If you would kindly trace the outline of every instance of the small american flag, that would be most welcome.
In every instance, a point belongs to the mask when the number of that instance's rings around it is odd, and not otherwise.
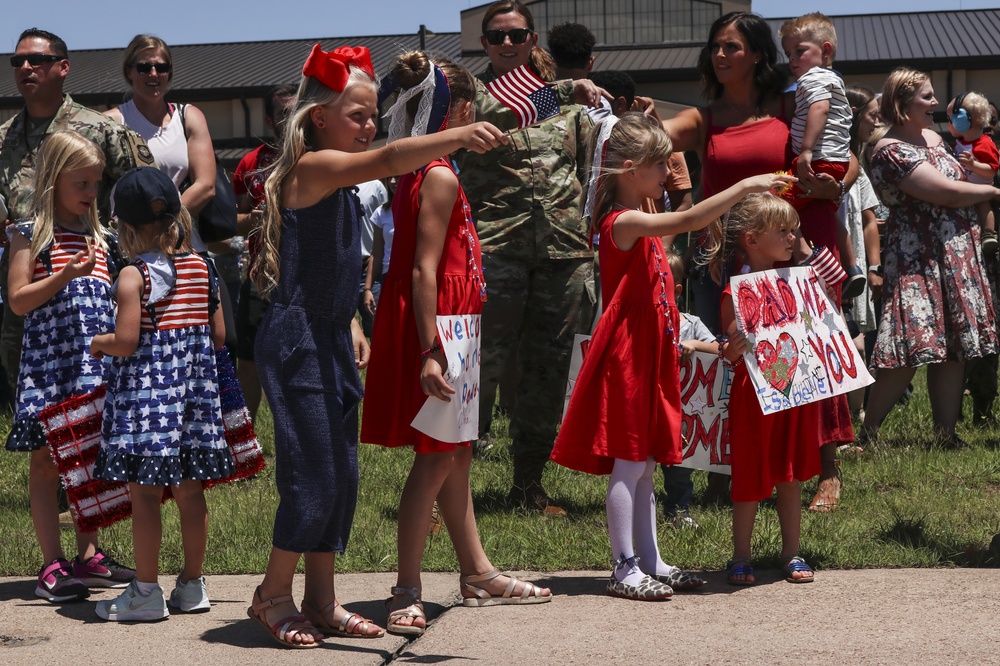
[[[519,120],[519,130],[558,114],[561,110],[553,89],[525,65],[521,66],[487,84],[488,91],[500,102],[515,112]]]

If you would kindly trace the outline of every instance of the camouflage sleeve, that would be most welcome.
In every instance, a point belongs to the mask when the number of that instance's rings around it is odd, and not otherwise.
[[[141,166],[156,166],[153,156],[144,139],[132,130],[112,122],[106,135],[105,150],[107,172],[115,182],[130,169]]]
[[[573,81],[569,79],[557,81],[550,84],[558,99],[561,106],[563,106],[576,103],[574,94]]]

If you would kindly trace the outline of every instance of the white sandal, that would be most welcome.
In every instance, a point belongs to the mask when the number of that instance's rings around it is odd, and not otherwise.
[[[461,590],[470,592],[476,596],[463,598],[463,606],[470,607],[480,607],[500,605],[545,603],[551,601],[553,595],[541,596],[542,588],[529,582],[523,581],[494,569],[493,571],[483,574],[467,576],[460,578]],[[507,575],[510,580],[502,596],[494,596],[476,584],[490,581],[502,575]],[[524,584],[520,596],[511,596],[518,583]]]
[[[399,587],[391,587],[390,593],[395,597],[404,595],[415,600],[415,602],[402,608],[388,612],[386,631],[392,634],[415,636],[419,636],[425,633],[427,620],[419,595],[419,590],[415,588]],[[425,626],[407,625],[401,625],[396,622],[406,617],[413,618],[423,618]],[[387,610],[394,598],[390,598],[386,600]]]

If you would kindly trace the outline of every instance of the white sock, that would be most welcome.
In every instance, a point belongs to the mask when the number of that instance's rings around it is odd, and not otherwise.
[[[139,592],[141,596],[148,596],[155,590],[159,587],[157,583],[153,582],[153,583],[144,582],[136,580],[136,584]]]
[[[639,564],[642,571],[650,575],[668,575],[672,568],[662,561],[658,548],[656,513],[656,506],[653,483],[653,476],[656,465],[655,460],[650,458],[644,463],[637,463],[645,466],[636,486],[634,514],[634,535],[636,550],[640,560]]]
[[[645,463],[615,459],[613,469],[609,480],[606,501],[606,506],[609,534],[613,558],[623,561],[632,557],[634,553],[633,544],[634,506],[635,502],[636,485],[645,470]],[[645,576],[638,567],[625,564],[616,568],[614,572],[616,580],[631,585],[638,585]]]

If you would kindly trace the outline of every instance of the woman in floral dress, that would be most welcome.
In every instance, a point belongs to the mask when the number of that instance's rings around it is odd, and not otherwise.
[[[947,446],[961,446],[954,429],[961,410],[964,365],[966,360],[997,352],[998,345],[994,322],[995,315],[981,253],[974,204],[1000,196],[998,188],[965,182],[964,171],[933,127],[933,111],[939,105],[927,74],[900,67],[891,74],[884,87],[880,113],[891,129],[876,145],[871,160],[871,181],[884,204],[889,207],[884,258],[883,314],[871,363],[879,370],[866,410],[862,440],[870,439],[903,392],[919,366],[928,365],[928,387],[935,427]]]

